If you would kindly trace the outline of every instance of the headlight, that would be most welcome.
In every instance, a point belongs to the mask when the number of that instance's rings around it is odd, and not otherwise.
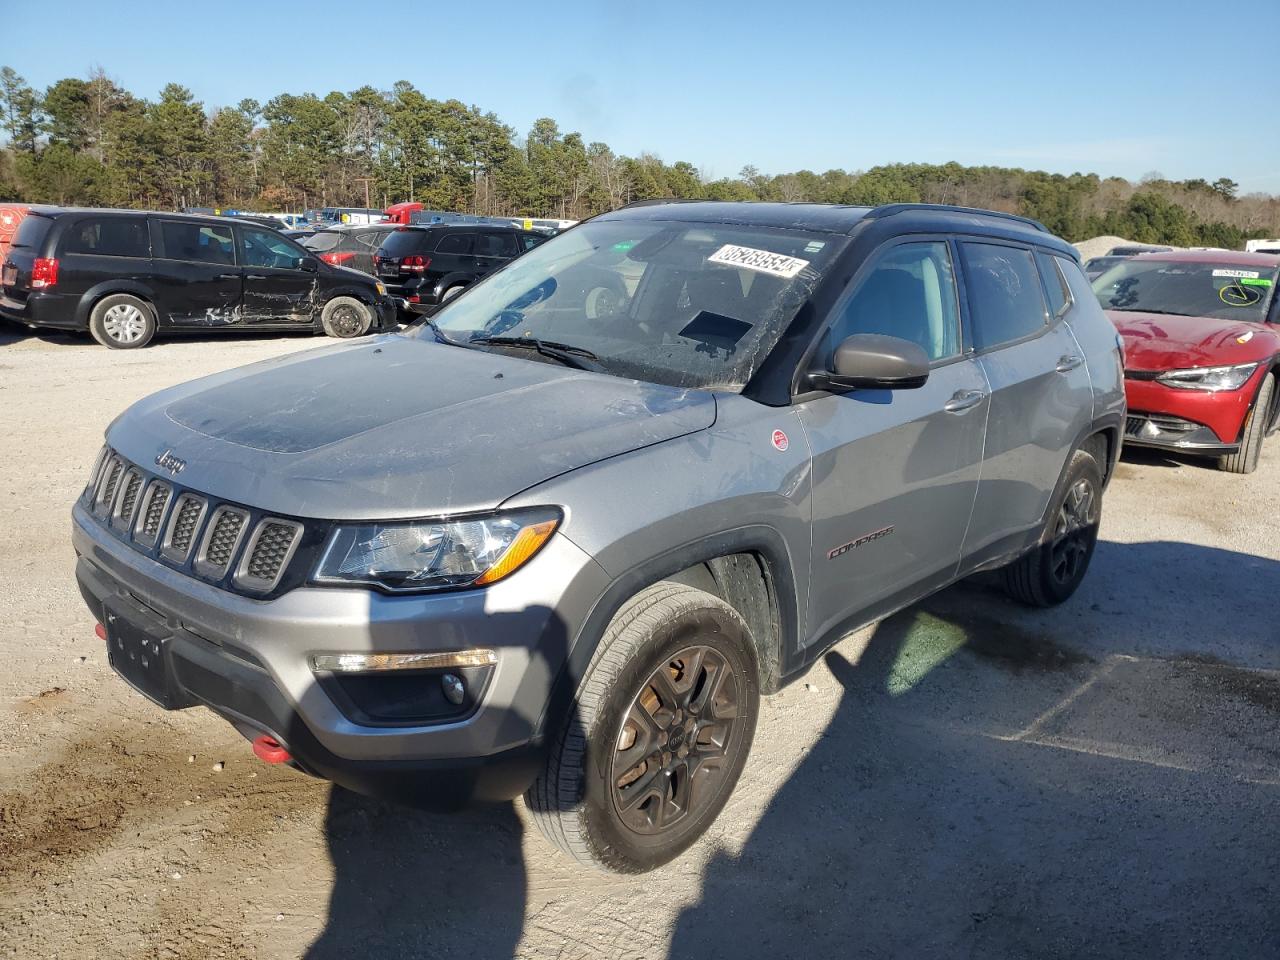
[[[334,532],[316,571],[316,582],[369,584],[393,591],[417,591],[452,587],[489,585],[516,571],[534,556],[558,526],[560,515],[553,510],[531,510],[458,521],[416,521],[342,525]]]
[[[1155,379],[1160,383],[1172,387],[1210,391],[1237,390],[1246,383],[1259,364],[1255,362],[1231,366],[1189,368],[1169,371],[1161,374]]]

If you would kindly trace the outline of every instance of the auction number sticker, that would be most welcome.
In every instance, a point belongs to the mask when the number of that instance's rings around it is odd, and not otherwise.
[[[1260,275],[1258,271],[1252,271],[1228,269],[1215,269],[1211,272],[1213,277],[1223,277],[1241,279],[1258,279]]]
[[[809,265],[809,261],[764,250],[726,244],[707,258],[709,262],[755,271],[787,279],[793,278]]]

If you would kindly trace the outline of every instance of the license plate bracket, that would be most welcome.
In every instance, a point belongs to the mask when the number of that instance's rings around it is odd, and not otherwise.
[[[104,622],[109,665],[133,688],[167,710],[175,710],[193,705],[194,701],[179,687],[169,662],[169,648],[172,638],[165,633],[138,625],[104,605]]]

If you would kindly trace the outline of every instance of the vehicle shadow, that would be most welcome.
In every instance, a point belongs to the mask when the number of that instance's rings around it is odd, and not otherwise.
[[[523,931],[529,885],[522,850],[524,827],[513,806],[522,800],[476,805],[462,811],[442,813],[429,809],[436,787],[427,776],[421,784],[423,806],[371,799],[336,786],[331,787],[325,821],[325,834],[334,876],[325,928],[304,955],[307,960],[349,960],[354,957],[419,958],[497,958],[514,956]],[[520,682],[542,690],[567,661],[568,629],[552,609],[531,607],[519,614],[490,614],[485,621],[495,639],[527,632],[528,617],[545,616],[541,639]],[[577,715],[561,698],[546,727],[559,730],[561,723],[578,724]],[[378,641],[376,625],[370,648],[395,649],[394,642]],[[507,631],[504,616],[522,621]],[[571,681],[556,689],[574,689]]]
[[[1105,632],[1084,636],[1082,608],[1108,619],[1109,573],[1133,569],[1155,578],[1172,565],[1191,572],[1212,593],[1237,587],[1245,575],[1267,596],[1280,589],[1280,562],[1181,543],[1101,544],[1085,586],[1067,605],[1052,611],[1023,611],[980,583],[960,584],[878,625],[859,656],[851,640],[825,658],[841,698],[830,723],[772,799],[739,853],[717,852],[707,868],[700,902],[681,912],[670,948],[670,958],[829,957],[1179,957],[1275,955],[1280,946],[1280,915],[1271,892],[1280,863],[1280,749],[1280,678],[1224,666],[1157,635],[1179,619],[1188,635],[1206,635],[1217,650],[1239,631],[1276,649],[1271,607],[1241,604],[1230,621],[1195,589],[1159,597],[1166,614],[1154,623],[1118,615]]]

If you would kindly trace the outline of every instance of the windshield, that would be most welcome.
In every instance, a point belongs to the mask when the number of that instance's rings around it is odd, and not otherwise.
[[[530,338],[589,351],[607,373],[680,387],[740,390],[782,335],[847,239],[843,236],[739,225],[630,220],[588,222],[538,246],[436,313],[435,325],[445,337],[460,342],[483,337]],[[430,329],[419,329],[413,335],[430,338]]]
[[[1264,320],[1275,289],[1277,274],[1276,267],[1240,267],[1218,263],[1139,259],[1122,261],[1104,273],[1093,283],[1093,290],[1103,308],[1109,310],[1162,313],[1260,322]]]

